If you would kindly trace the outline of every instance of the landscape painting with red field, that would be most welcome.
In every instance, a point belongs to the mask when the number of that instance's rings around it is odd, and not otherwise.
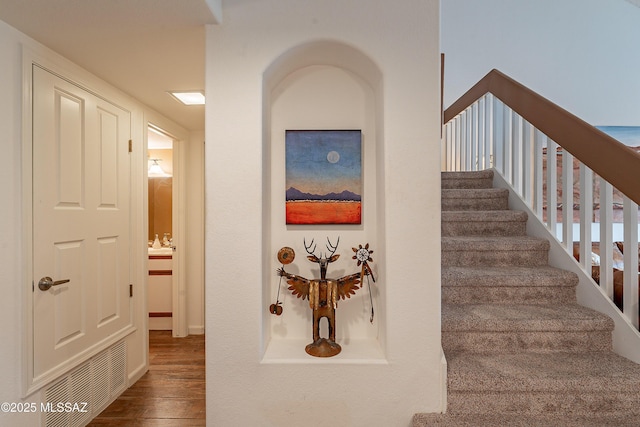
[[[361,130],[287,130],[285,137],[286,173],[286,224],[361,224]]]
[[[361,224],[361,202],[356,201],[348,202],[329,202],[307,201],[288,201],[286,204],[286,220],[287,224]]]

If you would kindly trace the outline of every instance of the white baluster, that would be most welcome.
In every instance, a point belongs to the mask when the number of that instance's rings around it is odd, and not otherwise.
[[[458,170],[465,171],[467,166],[468,149],[467,132],[467,109],[461,113],[460,118],[460,165]]]
[[[493,128],[494,152],[494,166],[501,175],[505,176],[504,159],[505,134],[504,131],[504,111],[505,107],[503,103],[495,98],[494,97],[493,118],[493,123],[492,130]]]
[[[512,156],[513,146],[513,136],[511,131],[512,127],[512,109],[505,104],[503,112],[504,116],[503,122],[504,130],[504,150],[503,154],[504,168],[504,173],[503,175],[512,186],[513,184],[513,160]]]
[[[455,121],[454,150],[454,166],[453,171],[460,171],[461,154],[460,149],[461,151],[461,126],[462,116],[461,114],[456,117]]]
[[[531,208],[534,208],[533,181],[535,157],[536,153],[534,150],[534,139],[533,135],[534,129],[532,125],[525,120],[522,120],[522,171],[522,194],[524,199]]]
[[[493,155],[494,151],[493,149],[494,145],[493,136],[494,132],[492,124],[493,122],[493,97],[490,93],[485,96],[485,124],[484,128],[485,132],[485,155],[486,159],[485,164],[485,168],[489,168],[494,166],[494,162]]]
[[[513,187],[516,191],[517,194],[523,197],[522,176],[523,173],[522,168],[522,147],[523,143],[522,132],[522,118],[516,113],[512,111],[511,128],[511,162],[512,166],[511,173],[511,180]]]
[[[599,178],[600,182],[600,206],[599,210],[600,232],[600,286],[612,301],[614,288],[613,283],[613,228],[612,224],[613,212],[613,189],[612,185],[602,178]]]
[[[464,113],[465,116],[464,123],[463,133],[464,137],[464,146],[463,153],[464,157],[463,168],[464,171],[470,171],[471,159],[471,108],[467,108]]]
[[[447,135],[448,129],[447,131],[448,125],[443,123],[442,129],[440,149],[441,165],[441,171],[447,171],[447,160],[448,144]]]
[[[565,150],[563,148],[562,155],[562,180],[563,188],[562,197],[563,211],[562,209],[563,217],[563,243],[569,252],[572,253],[573,237],[573,156]]]
[[[478,152],[477,148],[478,142],[478,133],[477,128],[478,122],[477,117],[478,111],[478,102],[473,103],[469,111],[469,145],[470,151],[469,162],[469,166],[468,170],[474,171],[478,170]]]
[[[543,133],[531,126],[533,133],[533,142],[534,140],[533,155],[534,162],[533,169],[533,210],[538,217],[538,218],[542,219],[543,215],[543,179],[544,181],[543,172],[543,147],[546,141],[545,140],[546,137]]]
[[[486,163],[486,156],[485,149],[486,145],[485,138],[485,105],[486,97],[482,97],[478,102],[477,127],[477,134],[478,164],[478,170],[483,170],[487,168]]]
[[[624,244],[623,253],[624,257],[623,300],[623,312],[635,327],[638,328],[638,316],[639,312],[638,305],[638,205],[624,195],[623,200],[624,234]]]
[[[554,236],[558,237],[557,228],[557,210],[558,206],[557,187],[557,144],[551,139],[547,138],[547,226]]]
[[[580,194],[580,263],[588,274],[592,275],[592,238],[591,231],[593,212],[593,171],[580,162],[580,183],[579,181]]]

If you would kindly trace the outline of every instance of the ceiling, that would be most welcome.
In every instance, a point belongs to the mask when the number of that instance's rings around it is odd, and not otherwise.
[[[204,106],[183,106],[166,92],[170,90],[204,90],[205,25],[218,23],[206,0],[0,0],[0,19],[125,92],[189,130],[204,130]]]

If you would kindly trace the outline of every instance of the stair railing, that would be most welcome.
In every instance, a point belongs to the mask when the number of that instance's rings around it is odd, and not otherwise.
[[[638,204],[640,200],[640,154],[500,72],[493,70],[444,111],[442,158],[442,169],[446,171],[469,171],[493,168],[505,179],[530,209],[559,241],[570,254],[578,255],[581,266],[591,278],[594,258],[592,252],[593,236],[599,237],[599,286],[610,299],[614,301],[614,274],[613,251],[614,231],[623,228],[624,280],[622,313],[638,329],[638,260],[639,256],[638,245]],[[578,254],[574,250],[574,240],[579,240]],[[599,192],[599,200],[594,200],[594,189]],[[574,190],[574,180],[578,185],[578,191]]]

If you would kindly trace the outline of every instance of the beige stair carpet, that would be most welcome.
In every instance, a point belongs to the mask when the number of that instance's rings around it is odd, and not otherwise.
[[[493,171],[442,173],[442,343],[448,366],[448,405],[446,414],[415,414],[412,426],[640,426],[640,366],[612,352],[613,321],[602,314],[578,305],[576,301],[577,277],[572,273],[548,266],[549,242],[526,235],[527,214],[508,210],[508,190],[492,188]]]

